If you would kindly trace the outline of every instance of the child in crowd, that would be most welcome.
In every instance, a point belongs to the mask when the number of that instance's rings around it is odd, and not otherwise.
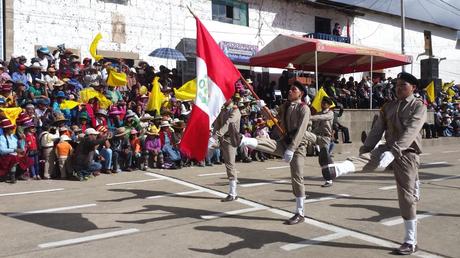
[[[69,158],[73,151],[73,149],[69,142],[70,140],[71,142],[71,138],[65,134],[60,137],[60,141],[59,142],[56,146],[55,150],[58,161],[60,176],[61,179],[65,179],[68,175],[66,167],[68,158]]]
[[[27,151],[30,176],[35,180],[39,180],[41,179],[39,171],[39,160],[38,145],[36,135],[35,126],[33,122],[29,120],[29,122],[23,125],[25,137],[25,148]]]

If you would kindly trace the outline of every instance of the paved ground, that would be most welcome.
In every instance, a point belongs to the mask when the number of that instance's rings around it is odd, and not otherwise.
[[[399,217],[393,175],[387,172],[351,175],[336,181],[334,187],[323,189],[316,157],[308,157],[305,171],[307,195],[305,208],[308,219],[304,224],[292,226],[283,225],[283,221],[292,215],[295,202],[290,189],[289,170],[285,163],[276,160],[237,165],[239,172],[239,201],[230,203],[222,203],[218,200],[227,192],[227,181],[224,175],[224,167],[189,168],[177,171],[161,170],[140,171],[115,175],[102,175],[86,182],[58,181],[20,182],[16,185],[0,184],[0,237],[0,257],[212,257],[216,256],[255,257],[391,257],[390,251],[403,239],[403,224]],[[443,146],[428,146],[422,158],[420,176],[422,183],[422,199],[419,206],[419,245],[422,250],[415,254],[420,257],[460,257],[460,248],[458,244],[460,220],[460,158],[457,139]],[[335,160],[343,160],[349,153],[335,155]]]

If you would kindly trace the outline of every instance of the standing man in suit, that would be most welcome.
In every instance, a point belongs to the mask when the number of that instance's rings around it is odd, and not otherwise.
[[[300,223],[304,221],[304,212],[305,190],[303,173],[304,161],[308,139],[307,135],[305,135],[310,118],[310,108],[302,101],[307,94],[306,89],[301,83],[296,81],[290,88],[288,95],[288,101],[284,103],[280,106],[279,119],[281,126],[285,131],[285,135],[278,141],[268,138],[248,138],[243,136],[240,140],[240,145],[244,145],[256,150],[267,153],[276,155],[282,157],[284,161],[290,164],[291,178],[292,189],[296,199],[296,206],[295,215],[286,221],[285,224],[292,225]],[[263,100],[259,100],[257,105],[262,109],[265,105]]]
[[[386,103],[382,108],[379,116],[360,150],[360,158],[329,165],[329,172],[332,179],[357,170],[357,165],[361,165],[363,171],[373,171],[377,169],[382,169],[392,164],[396,181],[400,211],[405,224],[405,236],[403,244],[394,252],[398,254],[407,255],[417,252],[417,229],[416,202],[420,199],[419,190],[420,183],[419,182],[418,170],[420,163],[420,159],[419,155],[422,151],[421,138],[422,140],[421,131],[427,115],[427,110],[421,99],[413,97],[419,81],[412,75],[405,72],[398,74],[396,86],[396,93],[397,99]],[[385,135],[385,143],[376,146],[382,138],[383,134]],[[361,157],[365,154],[370,152],[370,158],[366,160]]]
[[[233,139],[236,139],[239,132],[241,116],[240,111],[236,105],[235,106],[230,98],[224,105],[219,115],[214,122],[214,129],[209,145],[210,148],[215,147],[219,141],[221,150],[224,160],[229,183],[229,193],[225,198],[220,201],[224,202],[233,201],[238,199],[237,192],[237,176],[235,168],[235,158],[237,151],[238,143]]]

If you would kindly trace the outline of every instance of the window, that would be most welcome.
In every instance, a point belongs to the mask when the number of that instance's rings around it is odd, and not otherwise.
[[[318,33],[331,34],[331,19],[320,17],[315,16],[315,33]]]
[[[232,24],[242,25],[243,26],[248,26],[248,5],[249,4],[233,0],[212,0],[212,19],[214,20]]]

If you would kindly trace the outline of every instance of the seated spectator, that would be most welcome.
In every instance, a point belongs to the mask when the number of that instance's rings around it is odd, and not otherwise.
[[[79,143],[71,160],[74,174],[77,176],[80,181],[87,180],[90,175],[98,175],[102,167],[101,163],[95,161],[95,152],[98,146],[104,143],[107,137],[98,137],[100,133],[93,128],[89,128],[85,131],[85,135],[81,142]]]
[[[161,146],[164,158],[164,164],[165,168],[179,168],[182,166],[181,161],[181,156],[176,144],[177,144],[176,140],[173,138],[173,134],[171,130],[170,125],[168,121],[162,121],[160,125],[160,138]]]
[[[9,119],[4,119],[0,121],[0,126],[3,131],[3,135],[0,136],[0,157],[2,161],[0,164],[0,174],[1,180],[12,184],[16,183],[16,171],[19,160],[21,156],[24,156],[24,150],[19,147],[18,143],[18,139],[16,135],[14,135],[13,131],[15,127],[10,121]]]
[[[127,134],[128,133],[125,127],[117,128],[111,141],[112,155],[113,168],[117,174],[123,171],[129,172],[133,170],[130,168],[132,161],[132,155],[131,146]]]
[[[143,165],[144,167],[157,168],[163,168],[163,155],[161,149],[161,142],[159,138],[159,130],[154,126],[152,126],[147,130],[146,135],[147,135],[144,141],[144,149],[143,147],[144,152],[143,157],[144,155],[144,160],[145,164]]]

